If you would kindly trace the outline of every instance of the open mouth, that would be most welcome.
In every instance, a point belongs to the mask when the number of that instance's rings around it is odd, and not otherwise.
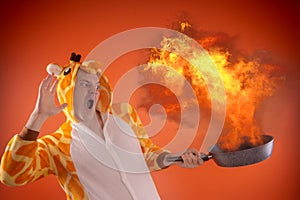
[[[87,105],[88,109],[89,109],[93,108],[94,102],[94,100],[88,100]]]

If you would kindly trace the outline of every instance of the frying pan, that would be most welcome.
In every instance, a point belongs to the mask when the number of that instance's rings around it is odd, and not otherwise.
[[[272,153],[274,143],[274,139],[272,136],[268,135],[262,135],[263,143],[263,144],[257,146],[251,147],[245,149],[241,149],[234,151],[224,151],[216,144],[211,147],[208,154],[201,153],[199,157],[205,161],[212,159],[213,159],[217,165],[224,167],[236,167],[249,165],[260,162],[270,157]],[[183,162],[183,160],[181,156],[175,156],[173,157],[169,157],[168,160],[170,162],[174,162],[179,161]]]

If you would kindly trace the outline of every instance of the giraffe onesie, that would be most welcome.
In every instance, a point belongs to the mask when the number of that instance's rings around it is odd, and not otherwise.
[[[89,163],[84,163],[81,159],[91,155],[98,157],[96,153],[89,154],[90,148],[98,148],[96,140],[90,140],[92,145],[84,145],[84,142],[80,144],[80,138],[85,138],[84,132],[89,132],[76,124],[76,120],[73,114],[73,97],[76,75],[79,68],[89,73],[101,73],[101,70],[94,64],[97,62],[85,62],[81,64],[73,54],[67,66],[61,66],[54,64],[47,65],[47,72],[56,74],[58,80],[57,93],[60,104],[67,103],[68,105],[63,111],[66,117],[66,121],[53,134],[47,135],[35,140],[24,140],[17,133],[9,142],[1,159],[0,178],[2,183],[13,186],[21,186],[52,174],[58,178],[59,183],[65,192],[67,199],[115,199],[115,196],[94,196],[89,193],[94,190],[96,186],[91,184],[87,178],[94,169],[82,170],[83,167],[88,167]],[[96,108],[104,120],[110,122],[116,122],[126,128],[127,127],[129,133],[133,133],[130,138],[133,143],[123,144],[120,145],[134,146],[136,141],[139,147],[137,151],[141,151],[147,170],[153,171],[162,169],[158,163],[162,156],[160,156],[169,152],[155,145],[154,145],[147,135],[135,110],[129,105],[125,103],[116,104],[112,104],[112,92],[106,77],[102,73],[99,79],[100,83],[100,96]],[[159,199],[157,192],[150,176],[148,172],[135,174],[133,173],[126,178],[126,172],[119,172],[121,182],[126,185],[125,189],[129,191],[128,199],[148,199],[146,196],[141,198],[141,193],[152,195],[152,199]],[[145,185],[147,181],[152,189],[140,192],[140,194],[134,194],[134,189],[130,185],[131,181],[136,181],[140,177],[145,178]],[[83,156],[76,153],[81,146],[87,153]],[[118,188],[105,185],[113,193],[118,193]],[[135,170],[132,165],[123,170],[126,171]],[[112,165],[102,166],[103,169],[108,166],[119,166],[114,162]],[[137,185],[138,190],[143,190],[141,183]],[[143,166],[142,160],[138,158],[138,162]],[[89,137],[81,140],[84,141],[89,141]],[[90,166],[97,166],[99,162],[94,165]],[[114,119],[109,121],[108,119]]]

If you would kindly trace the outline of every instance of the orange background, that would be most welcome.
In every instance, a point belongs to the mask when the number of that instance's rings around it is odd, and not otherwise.
[[[214,32],[224,32],[232,36],[236,36],[235,43],[236,47],[246,54],[250,54],[259,48],[271,51],[273,60],[286,70],[286,80],[284,86],[277,91],[274,96],[265,101],[259,113],[259,120],[264,131],[275,137],[275,148],[270,159],[255,165],[237,168],[222,168],[217,166],[211,161],[196,169],[183,169],[175,166],[162,171],[153,173],[153,177],[162,199],[300,199],[299,190],[300,165],[299,146],[299,67],[300,61],[299,34],[299,4],[289,0],[284,3],[277,1],[249,1],[241,3],[237,1],[168,1],[121,1],[60,1],[56,0],[48,1],[19,1],[13,0],[0,3],[0,22],[1,26],[0,39],[0,53],[1,129],[0,151],[1,155],[10,138],[21,130],[33,109],[39,83],[46,74],[45,67],[49,62],[66,63],[71,51],[86,55],[99,43],[114,34],[133,28],[149,26],[168,27],[181,16],[188,16],[191,22],[202,29]],[[64,193],[53,176],[51,176],[23,187],[13,188],[0,184],[0,193],[1,199],[65,199]],[[51,118],[42,129],[42,133],[52,133],[64,119],[61,114],[56,118]]]

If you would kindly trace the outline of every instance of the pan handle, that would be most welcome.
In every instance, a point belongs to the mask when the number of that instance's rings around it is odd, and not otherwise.
[[[167,160],[169,162],[183,162],[183,160],[181,156],[174,156],[172,157],[168,157]],[[213,157],[211,156],[213,155],[209,154],[200,153],[200,157],[203,161],[207,161]]]

